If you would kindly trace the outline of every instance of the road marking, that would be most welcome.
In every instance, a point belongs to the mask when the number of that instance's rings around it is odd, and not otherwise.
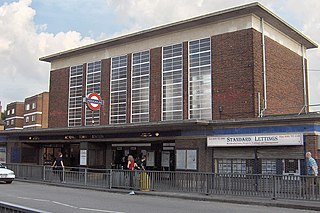
[[[16,197],[20,199],[31,200],[45,202],[50,202],[50,200],[39,199],[35,199],[26,197]]]
[[[113,211],[103,210],[95,209],[85,208],[78,208],[81,210],[93,211],[98,212],[113,213],[126,213],[124,212]]]
[[[75,209],[79,208],[68,204],[67,204],[54,201],[52,201],[53,203],[64,206],[72,208],[77,208]]]
[[[43,199],[39,199],[24,197],[18,197],[16,198],[27,200],[31,200],[43,202],[51,202],[55,204],[71,208],[76,209],[88,211],[98,212],[111,213],[124,213],[126,212],[113,211],[97,209],[85,208],[78,207],[63,203],[60,202],[47,200]]]

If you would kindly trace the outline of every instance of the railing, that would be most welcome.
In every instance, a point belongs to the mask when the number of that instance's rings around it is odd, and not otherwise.
[[[39,210],[34,209],[18,205],[5,202],[0,201],[0,212],[9,213],[46,213],[45,211]]]
[[[178,192],[189,193],[189,192],[206,194],[248,196],[266,197],[274,199],[281,199],[279,198],[292,199],[320,200],[320,177],[315,178],[308,176],[276,175],[226,174],[221,174],[190,172],[144,171],[112,170],[73,167],[69,167],[64,170],[52,170],[52,168],[47,166],[16,164],[7,164],[8,168],[12,169],[15,173],[18,179],[24,179],[56,183],[63,182],[63,184],[106,189],[118,188],[125,189],[130,189],[146,191]]]

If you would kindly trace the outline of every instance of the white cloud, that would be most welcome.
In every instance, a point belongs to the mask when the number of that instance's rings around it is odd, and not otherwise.
[[[45,33],[46,25],[38,26],[34,24],[34,18],[36,14],[35,10],[30,7],[32,0],[20,0],[19,2],[7,3],[3,4],[0,8],[0,77],[1,81],[0,88],[0,101],[2,101],[3,107],[10,102],[15,101],[24,101],[24,98],[40,93],[44,91],[48,91],[48,83],[50,65],[39,61],[37,58],[50,54],[94,42],[92,38],[83,38],[80,33],[72,31],[64,33],[53,34]]]

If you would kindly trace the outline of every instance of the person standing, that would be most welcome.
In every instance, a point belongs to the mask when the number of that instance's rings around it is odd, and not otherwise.
[[[59,175],[60,178],[60,182],[64,182],[64,165],[62,157],[63,157],[63,155],[60,151],[59,155],[54,162],[52,166],[54,169],[55,167],[55,169]]]
[[[309,177],[307,177],[307,193],[310,195],[314,193],[314,185],[318,184],[317,183],[318,167],[317,163],[314,158],[313,159],[310,152],[308,152],[306,153],[307,163],[307,176],[311,176]]]
[[[128,158],[127,168],[131,171],[129,171],[130,183],[129,182],[130,189],[133,189],[134,173],[134,169],[139,167],[138,166],[137,164],[136,164],[132,155],[129,155]],[[135,194],[133,190],[128,194],[133,195]]]

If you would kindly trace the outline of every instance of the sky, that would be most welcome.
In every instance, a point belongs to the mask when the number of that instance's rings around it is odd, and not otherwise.
[[[26,98],[49,90],[49,84],[50,64],[38,60],[44,56],[103,40],[173,22],[253,2],[248,0],[114,0],[0,0],[0,100],[4,109],[7,104],[17,101],[22,101]],[[265,6],[295,28],[320,45],[320,0],[262,0],[258,2]],[[311,111],[320,111],[320,49],[315,49],[307,50],[309,85],[309,104],[314,105],[319,104],[319,107],[312,107]]]

